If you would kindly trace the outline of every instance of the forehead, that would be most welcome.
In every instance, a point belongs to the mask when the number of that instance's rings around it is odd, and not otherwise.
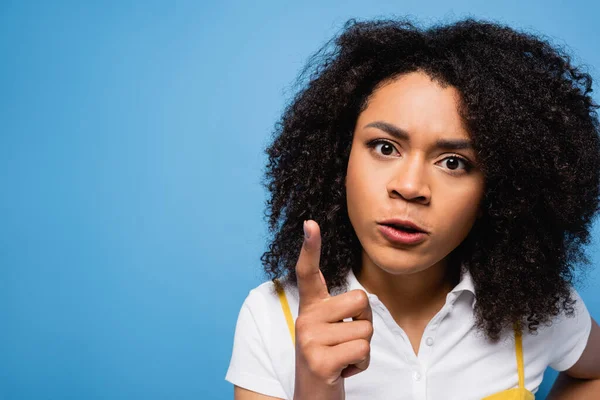
[[[468,138],[469,136],[459,112],[460,102],[460,92],[453,86],[443,86],[428,75],[422,72],[412,72],[398,77],[377,87],[368,99],[366,107],[359,116],[357,128],[363,127],[371,122],[379,120],[391,123],[409,132],[427,133],[446,138]]]

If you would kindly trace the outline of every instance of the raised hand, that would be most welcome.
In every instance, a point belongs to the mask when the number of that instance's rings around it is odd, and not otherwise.
[[[370,360],[370,342],[373,334],[372,313],[366,292],[357,289],[335,296],[330,296],[320,268],[321,239],[319,226],[315,221],[309,220],[304,223],[305,236],[302,248],[296,265],[296,274],[300,300],[298,317],[295,325],[296,347],[296,367],[294,400],[339,400],[345,398],[344,379],[363,371],[368,367]],[[345,318],[352,318],[352,321],[344,322]]]

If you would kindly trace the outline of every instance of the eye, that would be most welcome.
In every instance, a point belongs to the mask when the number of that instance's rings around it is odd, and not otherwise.
[[[368,143],[368,147],[375,150],[378,154],[387,157],[391,156],[395,153],[400,154],[395,147],[391,142],[385,140],[377,139],[379,140],[374,140]]]
[[[453,155],[446,158],[440,161],[440,162],[444,167],[452,172],[462,170],[468,172],[472,167],[469,161],[457,155]]]

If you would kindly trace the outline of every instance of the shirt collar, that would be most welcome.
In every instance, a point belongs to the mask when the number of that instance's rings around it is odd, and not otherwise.
[[[466,268],[461,268],[461,277],[459,282],[448,294],[446,298],[446,302],[454,302],[462,292],[468,292],[472,294],[472,307],[474,308],[476,302],[475,289],[472,277],[470,273]],[[368,292],[358,280],[351,268],[347,277],[347,290],[350,291],[356,289],[360,289],[366,292],[370,300],[371,299],[379,299],[376,295]]]

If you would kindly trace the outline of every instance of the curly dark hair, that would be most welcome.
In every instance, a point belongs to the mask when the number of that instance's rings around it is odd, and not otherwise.
[[[503,331],[519,322],[532,333],[562,311],[572,315],[574,300],[570,291],[578,269],[589,264],[584,245],[589,244],[591,223],[598,209],[600,161],[598,106],[591,97],[592,81],[590,75],[573,65],[568,54],[542,38],[491,22],[466,19],[455,23],[424,29],[407,20],[348,21],[341,34],[330,41],[313,56],[299,77],[301,87],[276,126],[272,143],[266,151],[268,155],[265,184],[271,196],[266,205],[266,215],[273,239],[261,259],[269,279],[297,285],[294,269],[302,243],[303,220],[312,219],[320,224],[322,235],[321,269],[330,290],[342,287],[350,267],[357,273],[361,266],[361,247],[348,217],[344,183],[355,123],[360,112],[365,108],[370,94],[382,83],[409,72],[422,71],[441,84],[456,87],[462,97],[459,111],[470,134],[485,178],[485,193],[481,204],[482,214],[464,241],[451,254],[451,260],[470,269],[477,293],[476,325],[491,340],[498,340]]]

